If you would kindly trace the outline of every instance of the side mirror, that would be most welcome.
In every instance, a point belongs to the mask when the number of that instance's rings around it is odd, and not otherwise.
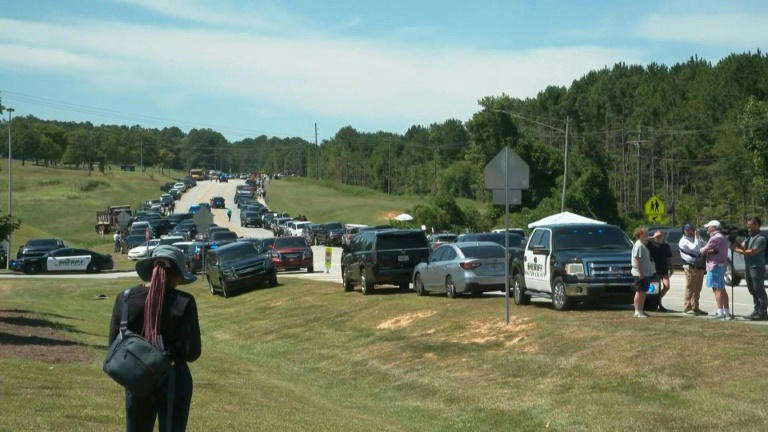
[[[533,254],[538,255],[549,255],[550,251],[549,249],[544,246],[540,245],[532,246],[532,250]]]

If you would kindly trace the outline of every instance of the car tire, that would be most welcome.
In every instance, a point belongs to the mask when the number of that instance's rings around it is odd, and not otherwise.
[[[25,265],[25,273],[30,274],[36,274],[41,272],[41,267],[39,263],[29,263]]]
[[[451,275],[448,275],[445,280],[445,285],[446,295],[448,298],[452,298],[452,299],[457,297],[456,287]]]
[[[343,266],[342,268],[342,280],[343,288],[344,292],[350,292],[354,290],[354,285],[350,279],[346,277],[346,272]]]
[[[414,283],[413,281],[415,291],[416,291],[417,296],[424,296],[428,295],[428,293],[424,287],[423,282],[420,275],[416,274],[414,278]]]
[[[562,277],[556,277],[552,283],[552,301],[553,305],[556,310],[561,311],[567,310],[570,306],[570,300],[567,296],[565,292],[565,284]]]
[[[270,277],[269,282],[270,286],[272,286],[273,287],[278,285],[277,275],[276,271],[275,273],[274,271]]]
[[[89,263],[86,269],[86,272],[89,273],[99,273],[101,270],[99,265],[95,263]]]
[[[314,268],[313,266],[309,266],[308,268],[307,266],[307,273],[314,273]]]
[[[227,289],[226,284],[224,281],[220,280],[221,288],[221,292],[223,297],[225,298],[229,297],[230,294]]]
[[[520,273],[514,276],[513,285],[513,293],[514,301],[516,305],[525,305],[530,304],[531,297],[525,294],[524,281],[523,277]]]
[[[369,295],[373,294],[374,290],[374,284],[368,280],[365,269],[361,267],[361,290],[363,295]]]

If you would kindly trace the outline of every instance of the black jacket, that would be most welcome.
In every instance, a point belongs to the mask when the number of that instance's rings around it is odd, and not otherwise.
[[[168,289],[165,294],[159,332],[163,338],[163,342],[172,359],[177,362],[191,362],[197,359],[201,353],[201,339],[196,304],[193,295],[174,289]],[[137,334],[141,334],[144,320],[144,305],[148,289],[142,285],[131,288],[128,298],[128,329]],[[109,337],[110,346],[116,338],[119,332],[123,300],[125,290],[117,296],[113,309]]]

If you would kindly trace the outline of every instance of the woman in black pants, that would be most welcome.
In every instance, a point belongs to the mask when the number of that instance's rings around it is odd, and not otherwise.
[[[187,363],[197,359],[201,352],[200,331],[195,300],[192,295],[177,290],[176,285],[192,283],[197,278],[187,271],[183,251],[171,246],[160,246],[153,251],[152,256],[136,263],[136,270],[140,278],[147,283],[125,290],[118,295],[113,309],[109,337],[110,347],[119,333],[122,303],[126,299],[128,304],[128,329],[143,336],[147,341],[166,350],[174,364],[171,371],[174,375],[171,431],[185,431],[192,394],[192,379]],[[168,387],[166,382],[152,395],[139,397],[126,390],[126,431],[153,431],[155,420],[159,415],[161,432],[168,430],[167,402]]]

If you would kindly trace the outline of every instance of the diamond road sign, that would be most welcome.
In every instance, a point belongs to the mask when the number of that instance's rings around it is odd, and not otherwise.
[[[500,151],[486,166],[484,170],[485,184],[485,189],[505,189],[505,187],[511,189],[528,189],[529,185],[529,165],[523,160],[512,150],[507,146]],[[505,185],[505,167],[508,153],[508,166],[509,172],[508,185]]]

